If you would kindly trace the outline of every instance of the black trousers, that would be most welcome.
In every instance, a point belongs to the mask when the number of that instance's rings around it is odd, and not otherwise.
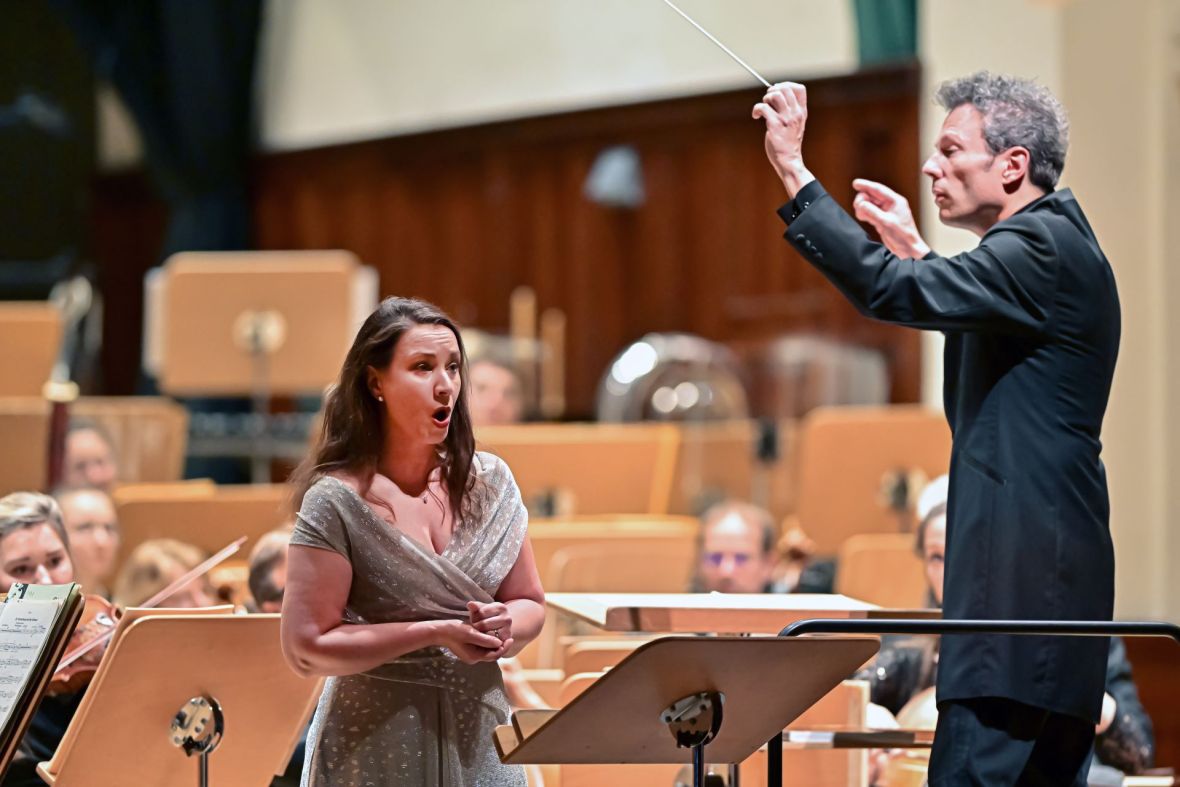
[[[929,787],[985,786],[989,787],[1020,786],[1085,787],[1095,734],[1094,725],[1086,720],[1052,712],[1003,698],[978,698],[941,702],[929,770]]]

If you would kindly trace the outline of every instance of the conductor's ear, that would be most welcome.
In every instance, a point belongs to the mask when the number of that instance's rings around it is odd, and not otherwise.
[[[1028,177],[1031,166],[1031,155],[1027,148],[1020,146],[1016,146],[1005,151],[1003,168],[1001,172],[1001,176],[1005,186],[1015,187]]]

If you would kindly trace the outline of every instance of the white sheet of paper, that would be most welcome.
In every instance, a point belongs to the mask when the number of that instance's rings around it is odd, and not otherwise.
[[[46,646],[60,603],[56,601],[45,600],[37,601],[24,599],[10,601],[0,605],[0,727],[7,723],[17,700],[27,684],[35,664]]]

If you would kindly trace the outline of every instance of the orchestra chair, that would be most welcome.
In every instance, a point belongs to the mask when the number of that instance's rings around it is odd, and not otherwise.
[[[188,413],[182,406],[165,397],[81,397],[70,405],[70,417],[94,420],[111,438],[120,482],[152,482],[177,481],[182,477],[188,426]],[[0,434],[4,435],[5,450],[0,457],[0,493],[22,490],[44,490],[47,486],[49,419],[50,403],[39,396],[4,397],[0,398]]]
[[[0,368],[4,369],[4,374],[0,376],[0,397],[17,396],[40,397],[59,353],[63,329],[62,313],[58,307],[47,301],[31,302],[0,302]]]
[[[529,685],[542,699],[548,707],[558,708],[561,689],[565,679],[564,671],[559,669],[522,669],[521,674],[523,678]]]
[[[794,511],[794,476],[793,463],[796,422],[791,419],[780,419],[775,426],[777,455],[768,463],[759,462],[757,454],[761,430],[757,421],[747,419],[678,423],[680,445],[672,487],[671,513],[699,516],[710,504],[730,499],[752,502],[767,508],[778,522]]]
[[[566,639],[563,644],[562,670],[571,675],[581,673],[600,672],[616,665],[641,645],[650,640],[646,637],[617,638],[599,637],[579,637]]]
[[[0,398],[0,474],[0,496],[19,491],[43,491],[47,483],[50,403],[40,397],[25,396],[17,397],[5,396]]]
[[[952,438],[943,414],[911,404],[879,407],[824,407],[810,411],[800,424],[797,455],[796,512],[785,527],[799,526],[814,542],[817,556],[836,556],[842,543],[850,536],[867,533],[913,533],[912,508],[924,482],[948,472]],[[896,489],[908,484],[909,492],[899,511],[894,506]]]
[[[554,553],[549,565],[550,588],[555,592],[627,592],[674,593],[685,592],[692,579],[696,554],[696,541],[678,540],[653,548],[643,549],[628,538],[597,543],[567,546]]]
[[[526,504],[533,510],[543,508],[562,516],[630,513],[666,514],[669,510],[679,442],[679,430],[671,424],[537,424],[489,426],[476,430],[477,448],[488,451],[504,459],[511,469]]]
[[[916,552],[914,535],[906,533],[871,533],[851,536],[842,544],[838,553],[834,592],[843,595],[890,609],[917,609],[927,606],[928,589],[923,562]]]
[[[211,479],[199,478],[172,482],[120,484],[112,496],[121,502],[145,500],[156,500],[165,498],[188,499],[214,497],[217,492],[217,484]]]
[[[682,592],[687,588],[695,556],[698,521],[691,517],[627,516],[573,517],[558,520],[535,519],[530,522],[529,535],[542,584],[547,592]],[[524,668],[560,668],[561,653],[558,643],[562,635],[571,633],[571,621],[550,611],[541,635],[518,654]]]
[[[808,749],[794,748],[787,744],[783,752],[783,787],[845,787],[868,784],[868,749]],[[789,725],[786,730],[808,730],[861,729],[865,727],[870,692],[867,681],[845,680]],[[767,787],[766,750],[765,746],[741,764],[741,787]]]
[[[112,439],[116,455],[120,481],[149,482],[168,482],[182,480],[187,442],[189,415],[184,407],[168,397],[81,397],[71,408],[71,417],[90,419],[99,424]]]
[[[611,516],[578,516],[559,518],[530,518],[528,533],[543,587],[549,591],[570,590],[561,586],[570,579],[555,574],[555,558],[561,551],[573,549],[562,558],[560,571],[579,570],[576,565],[571,569],[565,568],[578,548],[623,542],[635,553],[649,556],[662,554],[683,555],[686,549],[695,547],[699,524],[695,517],[681,516],[615,515]],[[683,584],[675,588],[673,592],[682,592],[687,585]],[[634,592],[643,592],[646,587],[637,587]]]
[[[244,564],[247,556],[260,536],[291,521],[288,502],[291,490],[286,484],[215,486],[211,492],[202,484],[193,484],[189,494],[177,494],[177,485],[167,485],[160,495],[149,496],[141,486],[126,495],[121,487],[113,495],[122,536],[116,563],[120,565],[138,545],[150,539],[171,538],[189,543],[212,555],[241,536],[249,538],[232,561],[224,565]]]

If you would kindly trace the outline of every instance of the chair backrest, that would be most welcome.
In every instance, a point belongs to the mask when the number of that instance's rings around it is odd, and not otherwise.
[[[178,481],[182,478],[187,441],[189,414],[184,407],[167,397],[83,397],[76,402],[71,411],[72,416],[88,418],[98,423],[111,437],[116,452],[120,481],[159,482]]]
[[[478,447],[500,456],[511,468],[526,504],[533,508],[542,499],[554,501],[556,511],[562,514],[665,514],[669,509],[672,483],[678,447],[678,430],[671,424],[530,424],[481,428],[477,434]]]
[[[762,433],[758,423],[752,420],[736,420],[678,424],[680,445],[672,487],[671,513],[699,515],[708,504],[731,498],[755,502],[769,509],[777,521],[794,510],[794,479],[793,462],[796,427],[794,420],[784,419],[775,423],[778,455],[774,461],[762,464],[757,457],[758,442]]]
[[[616,665],[624,658],[631,654],[635,649],[649,641],[647,637],[635,637],[624,639],[601,637],[578,637],[566,645],[562,663],[563,668],[567,674],[599,672]]]
[[[904,532],[903,517],[891,508],[886,489],[898,478],[919,474],[929,479],[948,472],[952,439],[944,415],[918,406],[903,405],[884,407],[844,407],[818,408],[807,415],[801,423],[798,454],[797,515],[800,526],[814,541],[819,555],[835,555],[843,541],[854,534]]]
[[[928,591],[923,562],[914,551],[914,536],[910,534],[892,533],[852,535],[842,544],[838,554],[834,592],[887,608],[904,609],[916,609],[925,606]]]
[[[16,491],[43,491],[47,485],[49,428],[49,404],[40,397],[7,397],[0,397],[0,496]]]
[[[87,418],[97,422],[112,438],[120,482],[176,481],[181,478],[186,447],[188,416],[184,408],[170,399],[162,397],[80,397],[70,408],[71,417]],[[39,396],[0,397],[0,434],[4,437],[0,456],[0,494],[20,490],[41,490],[47,486],[49,419],[49,403]]]
[[[0,377],[0,396],[41,396],[42,386],[46,383],[59,352],[63,327],[60,309],[47,302],[0,302],[0,369],[5,370]]]
[[[664,593],[685,592],[692,578],[695,556],[695,543],[687,540],[676,540],[648,549],[641,548],[624,538],[616,541],[564,547],[554,555],[550,564],[550,590],[557,592]]]
[[[845,787],[868,784],[868,749],[810,749],[786,748],[783,753],[783,787]],[[789,725],[788,729],[830,730],[834,728],[859,729],[865,727],[866,713],[869,693],[866,681],[844,681],[821,699]],[[744,762],[741,767],[741,783],[751,785],[766,785],[766,749],[762,748]]]
[[[554,557],[561,551],[570,548],[612,545],[615,550],[643,556],[650,561],[652,556],[669,555],[672,560],[681,560],[686,553],[694,549],[698,525],[696,518],[669,516],[637,516],[593,517],[574,517],[559,519],[535,519],[530,522],[529,534],[543,586],[550,591],[561,589],[564,578],[555,573]],[[688,587],[684,584],[674,588],[674,592],[682,592]],[[656,580],[662,585],[668,581],[665,575]],[[571,558],[567,556],[561,565],[566,566]],[[580,567],[575,565],[571,570],[579,571]]]
[[[177,495],[175,485],[171,485],[163,494],[154,498],[146,496],[141,488],[125,499],[117,488],[114,497],[122,535],[117,561],[120,565],[135,547],[149,539],[172,538],[192,544],[209,553],[218,551],[243,534],[249,539],[234,559],[245,560],[257,538],[289,520],[285,502],[291,490],[285,484],[217,486],[211,493],[195,484],[191,495]]]

